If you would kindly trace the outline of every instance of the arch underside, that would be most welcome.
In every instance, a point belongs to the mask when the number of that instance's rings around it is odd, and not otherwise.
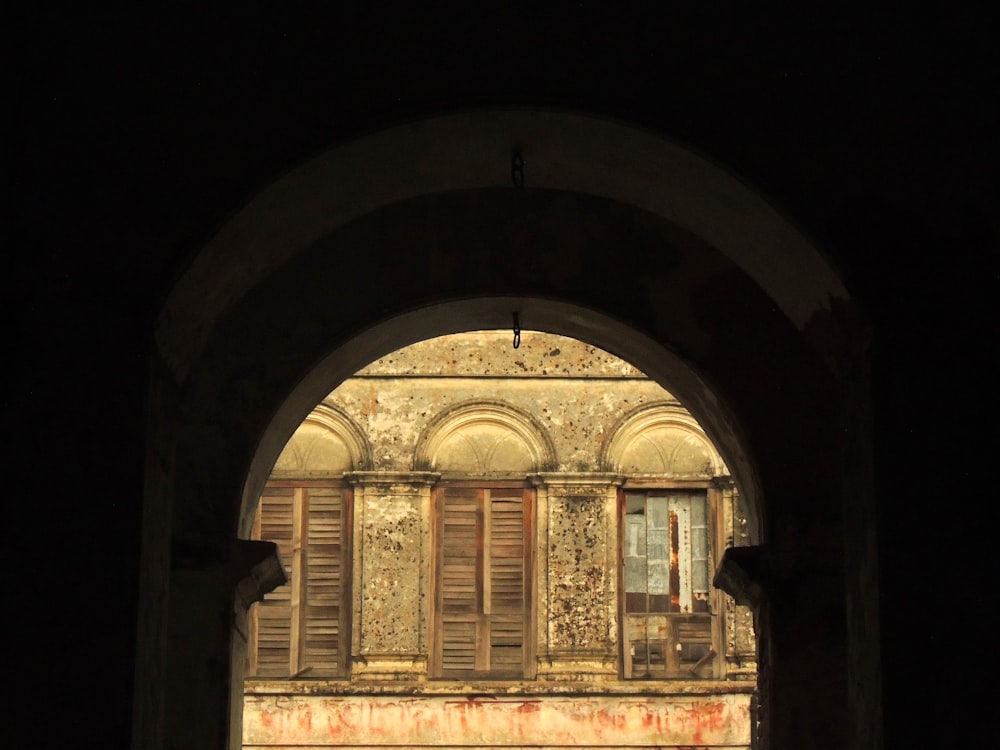
[[[757,503],[763,465],[772,460],[783,474],[800,471],[803,486],[816,487],[816,461],[795,461],[794,451],[807,445],[791,439],[774,451],[762,451],[763,442],[745,431],[755,421],[766,425],[777,400],[795,400],[787,430],[830,439],[829,430],[817,428],[834,417],[826,394],[799,387],[777,391],[765,385],[772,382],[814,383],[821,389],[835,384],[824,362],[752,281],[721,254],[680,229],[633,208],[586,196],[545,191],[523,194],[491,188],[431,196],[373,213],[316,244],[246,297],[227,318],[201,374],[192,380],[192,393],[205,406],[196,412],[214,422],[213,410],[231,409],[244,424],[239,433],[264,437],[260,445],[245,445],[244,461],[254,463],[240,500],[252,502],[280,449],[305,415],[338,383],[381,355],[424,338],[468,330],[506,328],[516,310],[523,326],[580,338],[633,363],[678,396],[717,446],[752,506]],[[741,401],[749,419],[735,413],[725,391],[743,392],[754,382],[761,391]],[[372,322],[364,332],[351,331],[348,321],[362,317]],[[240,373],[240,388],[232,388],[230,371]],[[202,452],[190,464],[210,463]],[[268,410],[246,407],[269,401]],[[245,376],[256,368],[256,382]]]
[[[170,587],[146,593],[152,611],[166,612],[167,604],[201,596],[226,598],[216,584],[200,583],[198,559],[233,559],[232,541],[246,526],[267,475],[296,427],[333,387],[381,355],[422,339],[461,331],[507,328],[515,311],[522,326],[582,339],[632,363],[676,395],[704,429],[742,490],[760,538],[797,574],[786,590],[803,601],[818,582],[837,592],[844,590],[839,533],[842,493],[843,389],[814,330],[843,326],[830,302],[847,297],[815,250],[747,189],[708,179],[668,213],[656,195],[618,200],[596,194],[595,176],[606,170],[612,187],[629,179],[609,165],[575,156],[580,189],[532,187],[520,191],[483,181],[436,178],[442,189],[380,199],[334,224],[291,227],[288,196],[331,195],[322,166],[286,181],[278,194],[266,194],[220,234],[168,303],[161,325],[153,386],[145,566]],[[782,730],[794,737],[809,737],[809,704],[846,705],[845,635],[836,623],[844,604],[837,594],[771,618],[764,642],[804,628],[820,628],[810,664],[810,700],[797,697],[800,669],[790,660],[771,665],[769,695],[786,709],[805,713]],[[166,681],[139,686],[138,711],[152,718],[165,705],[164,726],[217,725],[219,679],[198,664],[219,651],[205,634],[202,643],[165,661]],[[761,232],[751,239],[733,239],[739,223],[729,216],[707,242],[706,218],[688,221],[728,195],[751,196],[730,209]],[[159,638],[181,643],[201,622],[178,603]],[[767,257],[795,257],[796,274],[766,273]],[[286,231],[296,235],[287,252],[268,254]],[[191,551],[191,573],[178,573],[179,549]],[[245,222],[264,222],[262,237],[243,234]],[[156,672],[156,654],[145,654],[138,671]],[[245,280],[241,289],[214,283],[220,276]],[[722,173],[708,169],[687,174],[694,181]],[[671,176],[646,173],[647,188]],[[171,545],[175,551],[172,574],[163,569]],[[314,199],[306,208],[318,216],[323,208]],[[254,252],[268,260],[255,265]]]

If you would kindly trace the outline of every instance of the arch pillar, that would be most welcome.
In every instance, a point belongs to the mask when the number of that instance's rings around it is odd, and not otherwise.
[[[274,542],[233,539],[226,542],[174,549],[169,594],[172,609],[168,631],[168,646],[172,655],[165,665],[166,700],[165,705],[165,726],[172,728],[164,743],[167,748],[239,748],[242,724],[242,683],[247,641],[246,619],[249,606],[286,581]]]

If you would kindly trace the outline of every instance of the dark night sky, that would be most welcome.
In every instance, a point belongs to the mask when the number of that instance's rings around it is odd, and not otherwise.
[[[694,147],[764,192],[824,247],[873,321],[877,447],[886,557],[887,626],[900,632],[889,663],[929,648],[925,675],[946,686],[988,657],[995,635],[976,617],[958,645],[931,619],[916,630],[905,622],[943,609],[982,612],[989,601],[977,577],[996,567],[985,545],[993,534],[956,525],[937,529],[948,559],[931,561],[906,549],[928,543],[925,505],[970,501],[981,521],[990,492],[991,453],[974,436],[994,434],[998,205],[997,26],[989,3],[878,10],[845,4],[819,11],[810,4],[771,14],[749,3],[649,4],[471,4],[430,12],[414,4],[340,3],[290,9],[276,3],[248,2],[235,6],[153,2],[126,9],[60,3],[24,12],[10,26],[8,136],[3,142],[7,195],[5,299],[9,324],[4,409],[13,425],[9,472],[16,475],[7,569],[16,582],[7,610],[43,613],[41,623],[24,618],[38,649],[16,648],[25,687],[42,686],[62,670],[87,678],[86,696],[57,689],[54,700],[66,718],[48,729],[116,748],[127,744],[146,369],[151,327],[162,299],[192,256],[231,213],[284,171],[352,136],[424,114],[483,105],[544,106],[584,111],[637,123]],[[936,696],[938,708],[952,717],[976,717],[976,702],[960,692]],[[894,713],[909,705],[905,674],[888,679],[887,705]],[[890,717],[890,738],[913,740],[929,737]],[[939,422],[932,428],[919,413],[930,406]],[[42,536],[37,513],[52,520]]]

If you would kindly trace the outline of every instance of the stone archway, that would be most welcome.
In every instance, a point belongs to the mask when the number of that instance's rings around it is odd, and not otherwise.
[[[274,456],[311,407],[335,384],[381,353],[440,333],[507,326],[517,310],[523,325],[581,338],[633,362],[677,393],[704,427],[761,515],[758,523],[769,548],[761,581],[774,591],[761,647],[781,641],[782,651],[762,653],[774,745],[846,745],[845,712],[861,725],[877,722],[878,704],[857,697],[877,690],[877,656],[848,650],[866,634],[838,623],[870,620],[877,607],[873,559],[850,556],[845,570],[841,537],[868,533],[862,553],[875,551],[866,523],[869,450],[855,432],[866,385],[857,381],[856,316],[845,291],[816,248],[754,192],[689,150],[629,126],[575,115],[522,110],[452,114],[376,134],[339,148],[291,173],[255,199],[209,243],[169,297],[160,320],[151,386],[151,416],[145,506],[135,732],[138,747],[218,747],[234,740],[229,647],[235,589],[269,553],[236,541],[240,519]],[[525,190],[509,186],[509,158],[515,146],[526,156]],[[845,501],[860,497],[855,515],[845,513]],[[844,468],[844,450],[857,465]]]
[[[460,744],[486,747],[577,744],[663,747],[689,744],[748,746],[756,651],[747,613],[707,587],[723,548],[749,543],[737,493],[721,459],[681,403],[636,367],[577,339],[529,330],[515,349],[509,329],[437,337],[388,353],[338,385],[296,430],[266,482],[252,538],[278,542],[286,569],[299,581],[272,593],[251,613],[243,726],[245,748],[313,743],[316,747]],[[314,444],[310,418],[325,407],[341,411],[373,447],[370,471],[331,474],[299,461],[296,474],[278,470]],[[653,521],[674,553],[651,567],[626,504],[648,496],[670,526]],[[636,614],[636,585],[642,591],[672,587],[676,603],[660,600],[649,613]],[[312,547],[339,542],[339,563],[330,564],[332,547],[319,550],[321,586],[311,589]],[[626,577],[633,592],[629,607],[623,599]],[[321,500],[313,517],[315,493],[341,502]],[[501,542],[489,543],[497,520]],[[336,660],[351,643],[345,666]],[[494,601],[492,581],[503,593]],[[505,624],[494,632],[492,617]]]

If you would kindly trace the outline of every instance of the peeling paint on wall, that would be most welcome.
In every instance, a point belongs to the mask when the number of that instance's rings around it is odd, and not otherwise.
[[[534,416],[548,431],[555,446],[559,471],[599,471],[599,452],[622,414],[645,403],[674,402],[674,396],[629,364],[594,347],[562,337],[526,332],[521,348],[512,350],[508,332],[478,332],[420,342],[383,358],[343,383],[325,401],[339,408],[356,421],[370,441],[376,470],[405,471],[412,468],[413,448],[428,422],[447,409],[470,400],[496,398],[501,391],[505,402]]]
[[[418,503],[411,494],[374,494],[370,488],[363,498],[363,546],[361,654],[412,654],[419,649],[419,587],[413,584],[421,579],[421,515]]]
[[[605,499],[593,496],[555,497],[549,496],[548,572],[548,631],[550,647],[555,649],[586,650],[606,650],[612,648],[609,635],[609,605],[611,598],[608,583],[607,559],[609,542],[605,533]]]
[[[724,652],[717,662],[674,680],[628,680],[620,639],[623,629],[619,590],[619,490],[628,475],[646,482],[671,477],[719,497],[712,545],[749,544],[746,517],[716,452],[672,395],[627,363],[591,346],[562,337],[526,332],[517,351],[505,330],[432,339],[385,356],[339,386],[323,403],[357,434],[353,449],[332,440],[342,471],[307,465],[321,444],[312,433],[298,436],[294,466],[306,476],[328,475],[354,485],[351,597],[350,666],[341,681],[249,682],[244,713],[244,747],[526,747],[593,745],[608,747],[747,747],[750,734],[749,703],[756,667],[751,613],[717,593],[711,659]],[[432,547],[432,487],[445,480],[467,487],[499,477],[537,495],[538,516],[531,519],[531,599],[518,616],[536,615],[523,679],[476,684],[436,679],[428,665],[443,636],[435,635],[437,557]],[[371,454],[370,466],[341,467],[348,456]],[[486,565],[482,549],[475,565]]]
[[[441,697],[389,696],[294,696],[248,696],[244,722],[244,746],[295,746],[420,747],[424,746],[537,747],[590,746],[609,747],[730,747],[743,745],[750,732],[749,694],[733,694],[689,697],[599,696]]]
[[[510,331],[480,331],[431,339],[393,352],[362,369],[358,375],[432,376],[483,375],[525,377],[644,378],[644,374],[632,365],[590,344],[562,336],[523,330],[519,348],[513,349]]]

